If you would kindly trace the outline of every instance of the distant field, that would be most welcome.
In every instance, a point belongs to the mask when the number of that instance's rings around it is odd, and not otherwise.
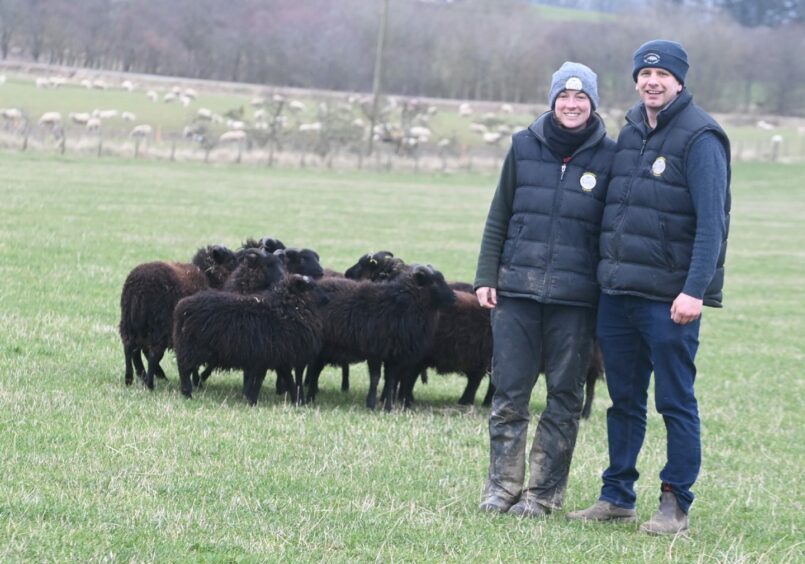
[[[161,98],[174,84],[138,84],[135,91],[129,92],[119,89],[119,81],[107,81],[117,87],[106,90],[89,90],[79,85],[77,79],[59,88],[36,88],[33,76],[10,74],[6,83],[0,86],[0,108],[20,108],[33,125],[33,135],[47,140],[46,132],[35,124],[45,111],[59,111],[68,127],[68,139],[89,141],[96,138],[95,134],[87,134],[81,126],[70,124],[67,115],[71,112],[91,112],[96,109],[110,109],[133,112],[137,118],[134,123],[125,122],[119,117],[103,122],[102,131],[106,138],[124,138],[135,124],[150,124],[157,130],[156,147],[164,146],[180,136],[184,127],[193,121],[199,108],[206,108],[221,115],[242,110],[242,118],[248,127],[253,127],[255,107],[250,104],[251,95],[228,92],[212,83],[205,88],[198,88],[199,98],[185,108],[179,102],[165,103]],[[492,130],[500,123],[512,132],[525,127],[546,108],[541,105],[515,105],[511,114],[501,112],[501,104],[476,102],[471,104],[474,110],[473,116],[465,117],[457,115],[458,101],[442,100],[433,102],[439,110],[427,123],[433,134],[431,140],[422,146],[421,153],[436,154],[438,140],[451,139],[454,154],[472,151],[501,158],[509,142],[506,133],[494,147],[486,145],[479,134],[470,130],[469,125],[473,122],[493,123]],[[773,135],[781,135],[782,142],[778,149],[778,157],[787,160],[805,160],[805,120],[790,118],[763,118],[774,126],[772,130],[759,128],[756,119],[741,115],[731,116],[718,116],[732,140],[735,156],[747,160],[767,160],[771,157]],[[300,124],[318,121],[317,109],[320,102],[327,101],[332,104],[346,101],[348,94],[323,93],[311,90],[293,95],[307,106],[304,111],[297,113],[287,111],[289,137],[302,147],[314,139],[297,133]],[[607,113],[607,125],[611,136],[616,136],[622,125],[623,108],[603,108]],[[225,123],[210,125],[213,139],[228,129]],[[152,88],[160,94],[160,101],[152,102],[146,98],[145,91]],[[535,6],[539,11],[564,10],[543,6]],[[359,110],[354,110],[354,117],[367,120]],[[390,121],[399,122],[399,108]],[[270,98],[273,89],[267,87],[263,93]],[[188,84],[178,80],[178,85],[184,88]],[[0,121],[0,133],[4,127]]]
[[[494,176],[343,173],[108,159],[57,158],[40,154],[0,153],[0,321],[0,561],[173,561],[660,562],[802,562],[805,558],[801,470],[805,453],[803,395],[805,276],[805,165],[736,164],[734,178],[733,209],[724,310],[705,311],[697,388],[703,420],[704,463],[691,516],[692,539],[671,541],[639,535],[635,527],[567,523],[561,514],[544,522],[482,515],[476,509],[488,462],[487,409],[455,406],[465,381],[460,377],[431,375],[430,384],[416,386],[417,404],[411,412],[369,413],[362,406],[367,387],[365,368],[353,366],[352,391],[340,393],[338,371],[326,371],[317,405],[295,409],[273,394],[270,375],[258,408],[248,408],[241,399],[238,374],[214,374],[206,391],[187,401],[180,396],[172,353],[163,362],[170,381],[158,381],[155,392],[123,385],[123,359],[117,331],[119,290],[128,271],[139,262],[157,259],[187,260],[199,246],[214,242],[237,246],[245,237],[275,236],[292,245],[316,248],[325,265],[341,271],[369,250],[389,249],[408,261],[432,263],[450,279],[471,281],[483,223],[495,183]],[[590,420],[583,423],[571,472],[567,510],[583,507],[595,500],[606,461],[605,414],[609,398],[601,385]],[[652,412],[646,444],[640,459],[639,516],[647,519],[656,508],[658,474],[665,455],[662,419]],[[535,414],[545,406],[542,378],[530,404]]]

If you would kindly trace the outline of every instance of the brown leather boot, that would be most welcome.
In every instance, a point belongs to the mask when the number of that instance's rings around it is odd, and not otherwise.
[[[607,501],[599,500],[589,508],[582,510],[571,512],[566,515],[566,518],[570,520],[591,521],[604,522],[604,521],[627,522],[632,522],[636,521],[636,510],[619,507]]]
[[[653,515],[651,519],[640,526],[640,531],[652,535],[673,535],[687,532],[689,528],[688,516],[681,509],[678,504],[675,494],[671,491],[662,491],[659,510]]]

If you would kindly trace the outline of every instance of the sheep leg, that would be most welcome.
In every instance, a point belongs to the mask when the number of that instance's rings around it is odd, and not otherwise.
[[[421,370],[411,366],[408,366],[400,371],[400,399],[405,409],[410,408],[414,401],[413,392],[414,387],[421,374]]]
[[[125,367],[125,371],[124,382],[126,386],[131,386],[133,379],[133,366],[132,360],[133,352],[131,348],[127,346],[124,346]]]
[[[164,348],[160,347],[155,347],[149,350],[147,359],[148,363],[148,368],[145,374],[145,385],[150,390],[154,390],[154,381],[155,373],[164,354]]]
[[[257,403],[263,382],[266,376],[267,369],[251,369],[247,370],[244,370],[244,384],[245,394],[248,404],[253,406]]]
[[[296,376],[294,393],[295,391],[295,404],[298,406],[304,405],[305,401],[304,382],[304,372],[305,364],[295,367],[294,371]]]
[[[341,365],[342,372],[342,376],[341,391],[345,392],[349,392],[349,372],[350,372],[348,362]]]
[[[308,402],[314,402],[318,392],[318,382],[320,374],[324,367],[324,363],[321,359],[317,358],[314,362],[307,366],[307,370],[306,379],[308,387]]]
[[[492,381],[491,374],[490,376],[487,391],[482,404],[485,408],[491,406],[492,401],[495,391],[495,387]]]
[[[420,372],[419,371],[419,376],[423,384],[427,384],[428,382],[428,375],[427,368],[422,368]]]
[[[180,386],[181,392],[186,398],[191,399],[192,397],[192,387],[191,375],[195,368],[186,366],[183,366],[181,362],[177,362],[179,374]]]
[[[138,378],[142,379],[145,372],[145,368],[143,364],[141,353],[140,349],[134,348],[131,351],[131,359],[136,373]]]
[[[600,348],[596,342],[595,348],[586,373],[585,392],[585,400],[581,416],[583,419],[588,419],[591,413],[592,404],[594,399],[596,382],[598,379],[603,377],[603,360]]]
[[[459,405],[473,405],[478,388],[483,377],[483,373],[468,373],[468,382],[462,395],[458,402]]]
[[[158,362],[155,368],[155,374],[156,378],[164,380],[168,380],[162,368]]]
[[[370,382],[369,390],[367,395],[366,404],[367,408],[373,410],[376,408],[377,396],[377,389],[381,373],[381,362],[374,360],[370,360],[368,363]],[[384,396],[387,395],[386,389],[384,385]]]

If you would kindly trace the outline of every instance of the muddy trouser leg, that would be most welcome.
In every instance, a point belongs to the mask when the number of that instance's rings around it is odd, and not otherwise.
[[[525,452],[529,419],[528,405],[532,389],[536,381],[542,355],[542,318],[543,304],[527,299],[508,298],[499,295],[497,307],[492,311],[492,327],[494,344],[492,367],[492,378],[495,388],[489,420],[490,448],[490,466],[484,496],[495,495],[515,502],[522,490],[525,473]]]
[[[543,311],[543,353],[545,361],[547,396],[546,406],[539,419],[529,458],[529,472],[528,493],[546,507],[555,510],[562,507],[584,399],[584,381],[592,353],[595,317],[595,309],[575,306],[545,305]]]

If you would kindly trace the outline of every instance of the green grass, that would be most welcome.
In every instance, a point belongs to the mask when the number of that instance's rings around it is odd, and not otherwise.
[[[90,112],[96,109],[114,109],[133,112],[137,118],[135,123],[149,123],[158,131],[157,146],[181,134],[184,127],[194,120],[198,108],[205,107],[219,114],[243,108],[246,121],[253,122],[254,108],[250,105],[251,95],[217,92],[214,85],[208,90],[201,89],[197,100],[186,108],[178,103],[150,102],[145,95],[146,87],[139,84],[137,90],[129,92],[118,89],[100,90],[87,90],[72,80],[70,84],[56,89],[35,88],[34,77],[20,74],[11,74],[6,83],[0,86],[0,108],[18,108],[24,111],[34,126],[45,111],[60,111],[66,123],[71,144],[83,135],[83,127],[71,123],[66,116],[71,112]],[[770,151],[772,135],[781,135],[783,139],[780,155],[786,159],[802,160],[805,156],[805,137],[801,131],[801,121],[794,118],[779,118],[776,130],[767,131],[757,128],[754,121],[742,115],[718,116],[731,138],[734,153],[751,155],[750,160],[767,158]],[[480,135],[469,130],[469,124],[474,121],[483,122],[484,114],[491,110],[499,121],[515,131],[528,126],[545,107],[538,104],[517,106],[514,115],[503,114],[498,104],[474,103],[475,112],[470,118],[457,115],[457,104],[441,106],[429,125],[433,132],[430,151],[435,151],[435,143],[442,138],[453,138],[459,147],[468,148],[484,146]],[[311,90],[308,95],[299,97],[306,105],[306,110],[300,114],[285,112],[289,119],[289,126],[295,130],[299,123],[317,120],[316,108],[320,100],[324,100],[322,93]],[[119,117],[105,121],[102,127],[106,136],[125,136],[133,125]],[[606,123],[611,136],[615,137],[623,124],[609,117]],[[595,13],[544,6],[533,7],[542,11],[574,12],[595,16]],[[210,125],[213,134],[218,135],[227,129],[225,124]],[[506,135],[500,143],[502,152],[509,145]],[[160,96],[170,88],[166,85],[159,90]],[[391,120],[397,122],[400,116],[394,115]]]
[[[188,401],[179,396],[173,356],[164,359],[169,382],[158,381],[156,392],[123,385],[123,359],[117,331],[119,290],[128,271],[139,262],[157,259],[188,260],[198,246],[219,242],[234,246],[247,237],[273,235],[289,244],[317,248],[327,266],[342,270],[368,250],[390,249],[408,261],[431,262],[450,279],[470,280],[495,177],[338,173],[105,159],[52,158],[43,155],[0,153],[0,280],[0,561],[526,561],[569,562],[660,561],[793,562],[805,559],[803,520],[803,362],[805,250],[801,226],[805,223],[805,165],[738,165],[735,170],[733,215],[724,310],[705,312],[699,358],[698,392],[703,420],[704,460],[692,513],[693,538],[675,541],[639,535],[634,526],[568,524],[561,515],[543,522],[482,515],[476,509],[488,462],[487,409],[455,407],[465,381],[432,374],[429,385],[416,387],[417,407],[408,413],[368,413],[362,406],[367,384],[365,368],[353,367],[352,391],[339,392],[340,373],[331,369],[322,376],[322,391],[316,406],[294,409],[273,394],[270,376],[258,408],[247,408],[240,396],[238,374],[214,374],[206,390]],[[566,503],[568,510],[585,506],[595,500],[606,461],[606,390],[600,386],[591,419],[581,426]],[[639,515],[646,519],[656,508],[658,474],[665,455],[663,421],[653,412],[640,462]],[[534,413],[543,409],[545,390],[541,379],[531,400]]]

